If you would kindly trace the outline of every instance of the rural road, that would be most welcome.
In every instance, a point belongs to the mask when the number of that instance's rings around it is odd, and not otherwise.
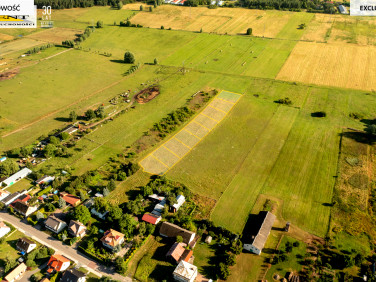
[[[94,274],[101,277],[103,275],[112,277],[114,279],[121,281],[131,282],[133,280],[128,277],[124,277],[114,272],[113,268],[107,267],[98,263],[91,259],[86,256],[77,250],[67,245],[65,245],[60,241],[41,231],[25,223],[20,219],[9,214],[1,211],[0,215],[0,219],[10,223],[19,231],[23,233],[27,236],[39,242],[44,245],[54,249],[58,253],[65,256]]]

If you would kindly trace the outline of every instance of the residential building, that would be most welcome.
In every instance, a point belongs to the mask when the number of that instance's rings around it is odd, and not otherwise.
[[[40,282],[49,282],[51,281],[47,278],[43,278]]]
[[[168,222],[163,222],[160,228],[159,232],[161,236],[166,237],[171,237],[169,238],[180,236],[183,238],[183,243],[188,244],[190,244],[194,239],[196,235],[194,232],[187,230],[176,225]]]
[[[96,211],[94,207],[89,211],[92,213],[92,214],[103,220],[106,219],[107,214],[110,212],[107,211],[102,212],[104,213],[98,212]]]
[[[161,216],[158,216],[154,214],[147,213],[143,215],[142,220],[148,223],[155,225],[159,223],[162,218]]]
[[[85,225],[78,221],[71,220],[69,224],[68,231],[71,235],[75,237],[79,237],[81,238],[85,236],[86,234],[87,229]]]
[[[9,195],[0,201],[3,203],[7,206],[14,202],[16,200],[23,195],[26,194],[27,191],[25,190],[17,192],[16,192],[12,194]]]
[[[24,254],[28,254],[29,253],[37,247],[36,243],[24,237],[18,240],[16,246],[17,250]]]
[[[157,194],[151,194],[153,195],[149,195],[148,198],[150,200],[154,202],[158,203],[164,200],[166,198],[162,196],[160,196]]]
[[[5,276],[4,281],[11,282],[13,282],[21,278],[26,271],[27,269],[27,267],[25,263],[21,263],[15,268],[7,275]]]
[[[348,14],[348,11],[346,7],[342,5],[340,5],[339,4],[338,9],[341,14]]]
[[[59,233],[67,226],[66,222],[63,221],[57,218],[53,215],[50,215],[45,222],[45,227],[55,233]]]
[[[191,282],[195,281],[196,278],[198,273],[197,268],[197,267],[187,262],[183,261],[181,261],[175,269],[173,273],[173,276],[176,281],[183,282]]]
[[[86,280],[86,274],[82,272],[75,269],[70,269],[66,271],[65,271],[60,281],[61,282],[85,282]]]
[[[170,212],[174,212],[173,213],[177,212],[180,208],[185,202],[185,198],[184,195],[178,195],[176,199],[176,203],[171,206],[170,207]]]
[[[55,177],[53,176],[44,175],[44,176],[35,181],[35,182],[37,185],[48,184],[52,182],[53,180],[54,182]]]
[[[243,249],[254,253],[260,255],[264,247],[273,225],[276,218],[276,216],[270,212],[266,211],[261,211],[258,216],[258,221],[254,223],[254,228],[248,236],[243,236]]]
[[[166,257],[170,260],[175,263],[179,263],[181,261],[189,262],[189,260],[193,259],[193,251],[185,248],[188,246],[184,243],[179,243],[175,242],[170,249],[166,255]]]
[[[15,211],[21,214],[26,217],[27,217],[31,214],[35,212],[38,208],[38,206],[30,206],[26,203],[21,201],[17,201],[17,202],[13,204],[13,207]]]
[[[76,196],[63,192],[59,194],[61,195],[61,196],[64,200],[64,201],[74,207],[78,206],[81,202],[80,198]]]
[[[4,222],[0,221],[0,238],[4,237],[5,235],[11,231],[11,228],[7,226]]]
[[[49,262],[48,260],[47,266],[49,267],[47,271],[49,273],[53,273],[54,271],[58,272],[66,270],[70,265],[70,260],[61,255],[56,254],[51,256]]]
[[[105,232],[103,237],[101,239],[102,244],[106,247],[111,249],[114,250],[125,241],[124,240],[125,235],[115,230],[111,229],[109,229],[109,230]]]
[[[26,177],[33,172],[31,170],[27,168],[24,168],[22,169],[8,178],[3,181],[3,185],[4,184],[8,187],[12,185],[22,179]]]
[[[4,190],[0,190],[0,201],[1,201],[5,198],[10,195],[10,193]]]

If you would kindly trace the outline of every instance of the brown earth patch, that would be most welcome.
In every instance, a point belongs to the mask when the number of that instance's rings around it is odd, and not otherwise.
[[[140,104],[144,104],[150,101],[160,94],[159,87],[160,86],[151,86],[147,88],[142,90],[138,93],[135,96],[135,100]]]
[[[0,81],[1,81],[13,78],[14,77],[19,73],[19,69],[14,69],[12,70],[4,73],[0,73]]]

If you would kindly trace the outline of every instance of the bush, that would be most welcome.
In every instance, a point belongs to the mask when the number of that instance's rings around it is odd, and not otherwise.
[[[252,28],[248,28],[246,34],[248,35],[252,35],[253,31]]]
[[[274,102],[276,103],[286,105],[291,105],[292,103],[292,101],[287,97],[283,99],[279,99]]]
[[[97,21],[96,27],[99,28],[103,28],[103,21],[99,21],[101,20]]]
[[[124,58],[124,63],[134,64],[133,63],[135,62],[135,58],[133,54],[131,52],[127,51],[126,53],[125,51]]]
[[[317,111],[319,112],[315,112],[311,113],[311,116],[314,117],[323,118],[321,117],[326,117],[326,112],[322,111]]]

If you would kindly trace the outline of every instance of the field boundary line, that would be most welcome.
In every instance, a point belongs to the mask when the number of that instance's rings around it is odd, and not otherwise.
[[[221,98],[216,98],[218,99],[229,103],[234,105],[236,104],[232,102]]]
[[[152,157],[161,163],[168,168],[169,168],[169,166],[165,164],[165,163],[160,160],[155,156],[152,154],[151,155]]]
[[[199,139],[199,140],[203,139],[199,137],[193,133],[186,129],[184,130],[186,131],[191,135]]]
[[[207,104],[203,110],[199,113],[181,129],[166,141],[159,145],[157,149],[155,149],[139,161],[138,162],[141,167],[142,167],[143,171],[151,174],[155,174],[145,170],[145,168],[142,164],[142,162],[146,159],[151,156],[168,168],[166,171],[161,173],[161,175],[163,175],[172,168],[194,148],[199,142],[207,136],[207,134],[211,132],[227,115],[232,109],[242,96],[242,94],[234,93],[240,96],[235,103],[229,103],[233,104],[229,111],[218,121],[216,121],[216,124],[210,129],[196,121],[197,117],[199,117],[206,108],[208,108],[213,101],[218,98],[218,97],[222,92],[233,93],[233,92],[226,91],[222,90],[220,93],[213,97],[213,98],[208,105]],[[157,150],[163,147],[167,149],[170,151],[165,145],[168,141],[175,139],[176,140],[189,149],[182,157],[178,157],[178,160],[170,167],[162,162],[157,157],[153,155]],[[197,143],[192,147],[190,147],[177,138],[176,137],[179,133],[183,131],[184,130],[193,136],[194,136],[199,139]],[[192,133],[188,130],[186,128],[191,122],[194,122],[198,124],[204,128],[208,130],[208,132],[201,138]],[[203,116],[207,116],[205,115],[203,114]]]
[[[226,114],[227,116],[227,112],[224,111],[215,107],[211,106],[210,107],[214,109],[222,112]]]
[[[163,147],[170,152],[180,159],[182,158],[178,156],[178,155],[168,148],[163,144],[161,147]]]
[[[186,147],[190,150],[193,149],[187,145],[180,140],[175,137],[173,138],[175,139]]]
[[[201,126],[207,130],[209,131],[208,134],[211,130],[211,129],[208,128],[200,123],[196,121],[192,121],[194,122]]]
[[[203,113],[200,114],[218,123],[219,121],[214,119]]]

